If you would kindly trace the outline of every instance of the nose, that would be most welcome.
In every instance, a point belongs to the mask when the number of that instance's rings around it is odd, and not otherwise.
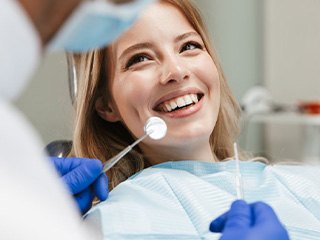
[[[188,79],[190,75],[188,69],[183,60],[180,56],[170,55],[172,56],[168,56],[164,59],[162,67],[162,71],[160,79],[160,83],[163,84],[171,83],[176,82],[180,82],[180,81]]]

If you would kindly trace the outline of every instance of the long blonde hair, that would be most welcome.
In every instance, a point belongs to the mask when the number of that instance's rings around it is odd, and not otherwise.
[[[78,72],[79,78],[79,86],[76,101],[76,112],[73,142],[73,147],[70,155],[80,157],[96,158],[104,162],[132,143],[134,139],[123,124],[119,122],[114,123],[108,122],[102,119],[98,114],[95,108],[96,101],[101,97],[105,103],[110,99],[108,85],[107,83],[112,74],[111,74],[114,63],[110,53],[110,49],[106,48],[92,51],[85,54],[73,55]],[[235,100],[225,79],[221,66],[211,45],[208,34],[198,10],[187,0],[164,0],[162,1],[171,4],[182,12],[192,26],[200,35],[219,72],[221,97],[220,108],[217,121],[209,140],[213,153],[221,160],[225,159],[233,155],[233,143],[238,135],[239,131],[239,125],[240,109],[238,104]],[[138,146],[126,156],[108,172],[111,189],[135,173],[149,166],[148,162],[143,155]]]

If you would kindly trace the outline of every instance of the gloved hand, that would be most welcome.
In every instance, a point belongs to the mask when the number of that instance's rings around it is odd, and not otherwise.
[[[262,202],[258,202],[249,204],[242,200],[236,200],[232,205],[230,210],[211,222],[210,227],[210,231],[215,232],[222,232],[222,236],[219,240],[285,240],[289,240],[289,236],[286,230],[277,217],[275,213],[272,208],[268,205]]]
[[[61,176],[64,182],[73,195],[82,214],[86,213],[92,205],[92,201],[95,196],[102,201],[107,199],[108,195],[108,178],[105,174],[101,174],[102,168],[103,168],[102,163],[98,160],[94,159],[80,158],[66,158],[50,157],[51,162],[53,163],[56,169]]]

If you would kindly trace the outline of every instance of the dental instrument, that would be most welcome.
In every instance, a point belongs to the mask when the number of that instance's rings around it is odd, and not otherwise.
[[[115,156],[110,159],[104,164],[103,168],[102,173],[106,172],[112,167],[135,146],[143,140],[148,136],[152,139],[154,140],[158,140],[163,138],[166,134],[167,130],[167,126],[165,122],[161,118],[157,117],[150,117],[146,122],[144,126],[144,130],[145,134],[141,137],[137,139],[137,140],[122,151]]]
[[[234,158],[236,165],[235,183],[237,195],[237,199],[244,199],[243,186],[242,177],[240,169],[240,161],[238,156],[238,152],[237,145],[238,144],[234,143]]]

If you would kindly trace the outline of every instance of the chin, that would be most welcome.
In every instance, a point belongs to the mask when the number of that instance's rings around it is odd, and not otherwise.
[[[209,139],[212,131],[209,132],[208,130],[202,131],[199,129],[197,130],[191,131],[186,131],[177,135],[173,136],[169,136],[167,137],[171,139],[168,141],[172,142],[172,144],[180,146],[189,146],[192,144],[204,144],[209,143]]]

